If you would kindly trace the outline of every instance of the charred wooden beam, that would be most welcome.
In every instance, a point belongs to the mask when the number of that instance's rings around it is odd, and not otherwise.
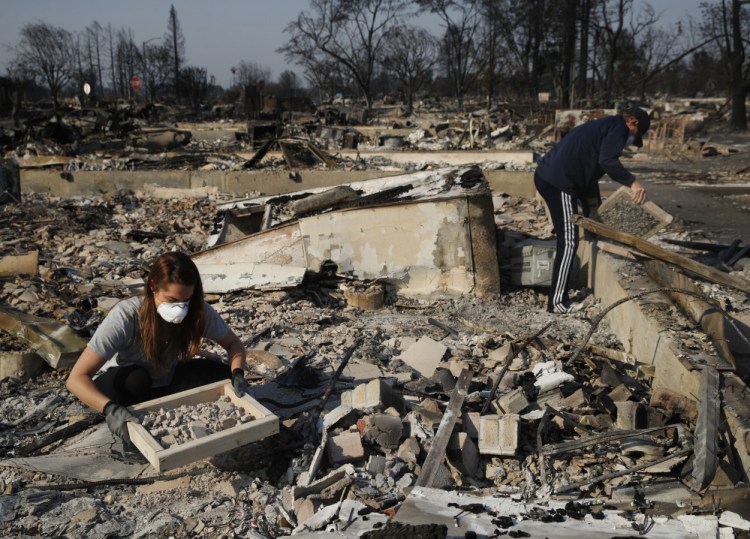
[[[587,231],[619,242],[634,248],[645,254],[677,266],[689,271],[712,282],[734,288],[750,294],[750,281],[733,275],[728,275],[716,269],[705,265],[686,257],[669,251],[652,244],[645,240],[635,235],[620,231],[579,215],[575,215],[572,220]]]
[[[61,324],[55,320],[37,317],[14,309],[8,306],[0,305],[0,328],[28,343],[38,355],[42,357],[52,368],[62,368],[72,365],[86,346],[87,342],[66,325]]]

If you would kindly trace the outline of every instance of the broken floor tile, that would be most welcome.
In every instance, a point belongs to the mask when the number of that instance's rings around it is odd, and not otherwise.
[[[406,350],[400,356],[402,360],[419,374],[426,378],[430,378],[442,361],[447,351],[447,347],[427,337],[422,337],[415,343]]]

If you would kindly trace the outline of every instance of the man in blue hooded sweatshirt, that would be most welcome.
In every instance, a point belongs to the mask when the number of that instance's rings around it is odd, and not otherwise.
[[[625,146],[632,144],[642,147],[642,137],[650,128],[650,119],[645,110],[633,106],[615,115],[588,122],[573,129],[553,148],[539,160],[534,178],[536,188],[548,206],[557,240],[557,247],[547,308],[549,312],[561,314],[575,310],[575,306],[570,304],[567,290],[571,267],[578,245],[578,228],[572,221],[572,216],[578,213],[579,203],[586,217],[601,201],[598,180],[606,173],[611,179],[629,187],[633,201],[641,205],[646,199],[646,188],[622,164],[619,159]]]

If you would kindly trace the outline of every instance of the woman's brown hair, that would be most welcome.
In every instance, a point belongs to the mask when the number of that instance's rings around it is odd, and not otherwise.
[[[150,268],[144,292],[144,300],[140,308],[139,317],[141,334],[146,357],[158,369],[167,369],[173,360],[165,352],[169,349],[169,354],[175,354],[177,360],[189,359],[197,353],[200,346],[205,326],[204,299],[202,284],[199,272],[195,264],[186,254],[178,252],[169,252],[161,255],[155,259]],[[167,288],[171,284],[193,286],[193,294],[190,300],[187,317],[180,324],[171,324],[161,319],[157,312],[154,295],[155,291]]]

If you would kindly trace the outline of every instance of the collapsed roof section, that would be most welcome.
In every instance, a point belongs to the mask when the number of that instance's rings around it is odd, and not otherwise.
[[[337,271],[362,280],[383,280],[408,296],[436,295],[455,296],[467,293],[482,297],[500,292],[500,283],[491,193],[486,179],[480,169],[472,167],[440,169],[354,183],[332,189],[314,189],[289,195],[242,200],[221,207],[225,212],[222,228],[210,241],[215,246],[193,256],[204,278],[204,290],[219,293],[240,289],[267,289],[292,287],[301,283],[306,273],[322,271],[334,264]]]

